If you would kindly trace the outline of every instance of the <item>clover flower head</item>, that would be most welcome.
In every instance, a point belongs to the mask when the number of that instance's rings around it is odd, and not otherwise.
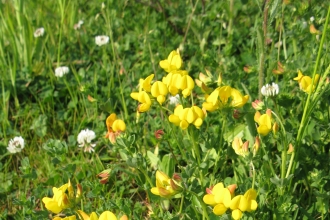
[[[315,20],[314,16],[311,16],[310,19],[311,23],[312,22]]]
[[[278,84],[277,84],[273,82],[272,84],[267,84],[261,88],[261,91],[262,95],[263,95],[267,97],[272,96],[276,96],[279,92],[279,88]]]
[[[66,66],[60,66],[62,67],[57,67],[55,70],[55,76],[58,77],[64,77],[62,76],[66,74],[69,73],[69,68]]]
[[[174,96],[170,96],[169,99],[169,104],[171,105],[175,105],[179,103],[180,99],[180,98],[179,94],[178,94]]]
[[[10,153],[16,153],[21,152],[24,147],[24,139],[20,136],[18,137],[16,137],[10,140],[7,148]]]
[[[82,24],[84,24],[84,21],[83,20],[79,20],[77,24],[74,24],[74,29],[76,30],[80,29]]]
[[[84,152],[88,152],[87,151],[90,153],[95,151],[94,150],[93,148],[97,145],[90,142],[97,136],[95,136],[95,132],[91,130],[87,129],[86,129],[84,130],[83,130],[78,134],[77,141],[79,145],[77,146],[81,147],[85,147]]]
[[[36,29],[34,33],[34,37],[37,38],[43,36],[45,31],[43,27],[39,27],[41,28]]]
[[[109,37],[105,35],[99,35],[101,36],[96,36],[95,39],[95,43],[99,46],[101,46],[107,44],[109,41]]]

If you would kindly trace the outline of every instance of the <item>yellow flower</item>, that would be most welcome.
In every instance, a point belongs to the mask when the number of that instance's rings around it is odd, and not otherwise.
[[[182,188],[176,180],[170,178],[164,173],[158,170],[156,172],[156,187],[151,188],[151,192],[155,195],[166,198],[170,198],[182,191]]]
[[[52,219],[55,220],[76,220],[76,216],[75,215],[71,215],[73,216],[70,216],[62,218],[57,216],[54,218]]]
[[[300,89],[309,94],[310,92],[314,91],[315,88],[318,82],[319,78],[319,74],[317,74],[315,75],[314,84],[312,84],[312,78],[308,76],[304,76],[300,70],[298,70],[298,76],[293,79],[299,82]]]
[[[180,126],[181,130],[182,128],[183,130],[188,128],[189,124],[192,124],[196,126],[196,128],[200,128],[200,127],[202,124],[205,117],[205,115],[202,109],[201,110],[198,106],[194,106],[190,108],[183,108],[183,106],[182,105],[178,105],[174,110],[174,114],[171,114],[169,117],[169,121],[176,125],[176,126]]]
[[[211,112],[222,108],[227,106],[228,107],[239,108],[243,107],[246,103],[248,101],[249,97],[248,95],[242,96],[242,94],[237,90],[228,86],[222,86],[224,87],[219,87],[214,90],[210,95],[206,96],[206,102],[203,103],[203,108],[207,109],[206,110]],[[230,98],[232,102],[228,103],[228,101]]]
[[[42,200],[45,205],[46,209],[56,214],[60,213],[62,210],[67,208],[70,207],[69,202],[68,195],[65,193],[68,188],[68,184],[64,184],[59,188],[53,187],[53,196],[52,198],[46,197],[45,196]]]
[[[258,123],[259,127],[258,125],[257,131],[258,133],[264,136],[268,134],[272,129],[271,120],[271,110],[269,109],[267,109],[266,114],[261,115],[259,111],[256,112],[254,118],[255,122]]]
[[[207,204],[212,206],[214,214],[218,215],[222,215],[226,212],[230,205],[233,192],[231,193],[230,189],[233,189],[233,187],[227,188],[224,187],[223,183],[219,183],[212,187],[210,188],[212,189],[206,189],[208,194],[203,197],[203,201]]]
[[[140,79],[139,83],[140,87],[140,90],[139,91],[143,90],[142,89],[147,92],[150,92],[151,90],[151,82],[154,77],[154,74],[149,75],[146,79]]]
[[[182,60],[180,54],[176,51],[172,51],[169,55],[167,59],[165,60],[160,61],[159,66],[167,72],[171,72],[180,69],[182,65]]]
[[[190,95],[192,90],[193,90],[195,84],[193,79],[188,75],[184,75],[179,78],[179,79],[176,83],[176,87],[182,91],[182,94],[184,97],[185,98]]]
[[[250,189],[243,195],[245,196],[241,195],[236,196],[231,200],[230,204],[230,208],[232,211],[232,215],[233,219],[237,220],[241,218],[243,214],[244,211],[246,211],[250,212],[256,210],[258,205],[256,201],[257,194],[255,190],[254,189]]]
[[[94,212],[91,213],[90,216],[81,210],[79,210],[77,211],[81,220],[117,220],[116,216],[111,212],[109,211],[105,211],[98,217],[96,213]]]
[[[243,107],[246,103],[248,101],[249,97],[248,95],[242,96],[242,94],[237,90],[233,88],[231,88],[231,99],[232,99],[231,103],[231,107],[235,108],[239,108]]]
[[[232,141],[232,146],[235,151],[236,154],[244,157],[249,153],[248,149],[249,145],[249,141],[246,141],[243,145],[242,139],[237,137],[235,137],[233,143]]]
[[[141,92],[134,92],[130,94],[131,97],[136,100],[140,102],[141,103],[138,108],[138,111],[141,112],[145,112],[149,110],[151,106],[151,100],[147,92],[143,91],[139,91]]]
[[[112,113],[106,120],[106,124],[108,132],[107,133],[105,137],[109,139],[111,143],[115,143],[116,139],[116,137],[120,135],[120,134],[126,130],[126,125],[124,121],[120,119],[117,119],[117,117],[115,113]]]
[[[151,87],[151,95],[156,98],[157,98],[157,101],[162,105],[166,98],[165,98],[168,93],[168,90],[167,85],[160,81],[156,81]]]

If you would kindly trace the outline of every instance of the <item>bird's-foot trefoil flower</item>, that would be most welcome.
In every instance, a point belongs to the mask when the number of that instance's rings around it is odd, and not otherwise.
[[[179,53],[178,52],[173,50],[169,55],[167,59],[159,62],[160,67],[166,71],[166,72],[170,72],[181,69],[182,64],[182,59]]]
[[[205,203],[212,206],[213,208],[213,213],[217,215],[223,215],[227,210],[230,206],[230,203],[233,196],[236,188],[236,184],[230,186],[225,188],[223,183],[219,183],[214,186],[215,187],[207,188],[206,190],[207,194],[203,197],[204,204]]]
[[[267,109],[266,114],[261,115],[259,111],[256,112],[254,118],[255,122],[259,125],[257,129],[257,132],[262,135],[264,136],[268,134],[272,129],[272,121],[271,123],[272,118],[272,114],[270,109]]]
[[[93,212],[89,215],[82,211],[83,210],[78,210],[77,212],[79,216],[81,219],[82,220],[117,220],[116,216],[114,215],[115,214],[109,211],[105,211],[98,217],[96,213],[94,212]]]
[[[232,218],[236,220],[241,219],[243,212],[247,211],[250,212],[256,210],[258,205],[256,201],[257,194],[255,190],[253,189],[249,189],[244,195],[240,195],[236,196],[231,200],[230,204],[230,208],[232,211]]]
[[[249,141],[247,141],[243,143],[242,139],[238,137],[235,137],[232,143],[232,147],[234,150],[236,154],[244,157],[248,155],[249,153],[249,149],[248,151],[249,145]]]
[[[174,175],[174,176],[172,179],[167,176],[166,174],[161,171],[157,170],[156,173],[156,187],[151,188],[151,192],[155,195],[157,195],[164,198],[171,198],[182,191],[182,188],[180,184],[181,180],[178,175]]]
[[[151,87],[151,95],[156,98],[159,104],[161,105],[165,102],[166,98],[165,98],[168,93],[168,89],[166,85],[162,82],[160,81],[156,81]]]
[[[183,108],[183,106],[182,105],[178,105],[174,110],[174,114],[169,115],[169,121],[178,126],[182,129],[187,129],[190,124],[194,124],[196,128],[200,128],[202,124],[205,117],[205,115],[202,109],[197,106],[194,106],[190,108]]]
[[[309,93],[314,91],[317,84],[319,80],[319,74],[316,74],[315,77],[313,85],[312,83],[313,79],[309,76],[304,76],[300,70],[298,70],[298,76],[293,79],[297,81],[298,81],[300,89],[304,91],[305,93],[309,94]]]
[[[116,141],[116,138],[123,132],[126,130],[126,125],[124,121],[120,119],[117,119],[117,115],[114,113],[112,113],[106,120],[106,124],[108,132],[107,133],[105,137],[106,138],[108,138],[113,145]]]

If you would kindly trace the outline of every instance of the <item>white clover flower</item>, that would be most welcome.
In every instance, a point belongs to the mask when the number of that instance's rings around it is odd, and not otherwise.
[[[82,147],[84,147],[84,152],[88,152],[87,151],[90,153],[95,151],[94,150],[93,148],[97,145],[96,144],[92,144],[91,142],[96,136],[94,131],[88,129],[84,129],[86,130],[83,130],[78,134],[77,141],[79,145],[77,146]]]
[[[34,37],[37,38],[41,36],[43,36],[45,31],[43,27],[41,27],[37,29],[36,30],[34,33]]]
[[[67,74],[69,72],[69,68],[65,66],[61,66],[63,67],[57,67],[55,70],[55,76],[58,77],[63,77],[63,75]]]
[[[310,16],[310,20],[312,23],[315,19],[313,15],[311,18]]]
[[[95,43],[99,46],[101,46],[107,44],[109,41],[109,37],[105,35],[99,35],[101,36],[96,36],[95,39]]]
[[[266,85],[261,88],[261,94],[267,97],[272,96],[276,96],[279,92],[279,88],[278,84],[277,84],[273,82],[271,85],[269,84]]]
[[[82,24],[84,24],[84,21],[83,20],[79,20],[77,24],[74,24],[74,29],[76,30],[80,29]]]
[[[16,153],[21,152],[24,147],[24,140],[20,135],[19,137],[15,137],[15,138],[10,140],[7,148],[10,153]]]
[[[170,96],[169,99],[169,101],[170,99],[169,104],[174,105],[178,104],[180,100],[180,98],[178,94],[174,96]]]

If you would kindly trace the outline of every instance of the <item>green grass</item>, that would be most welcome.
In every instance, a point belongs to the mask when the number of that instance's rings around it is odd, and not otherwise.
[[[79,208],[87,213],[110,210],[119,218],[125,214],[131,219],[231,219],[231,211],[217,218],[211,207],[202,201],[208,187],[223,181],[224,185],[237,184],[236,195],[243,194],[250,188],[256,189],[258,208],[253,212],[244,212],[242,219],[328,219],[330,214],[329,127],[330,110],[329,103],[329,45],[328,4],[315,1],[233,1],[164,1],[104,1],[104,9],[101,1],[72,1],[68,0],[44,1],[5,0],[0,3],[0,84],[0,219],[51,219],[56,216],[45,208],[42,198],[53,196],[52,187],[59,187],[71,180],[74,187],[79,183],[83,189],[81,200],[73,207],[63,210],[64,215],[74,215]],[[199,130],[192,125],[185,131],[168,121],[168,116],[174,112],[174,105],[169,104],[168,98],[161,107],[155,100],[148,112],[137,114],[138,102],[130,97],[130,93],[139,91],[139,80],[155,73],[154,81],[160,80],[168,74],[158,65],[160,61],[166,59],[169,53],[178,48],[183,61],[183,67],[194,80],[199,78],[199,73],[211,73],[213,79],[207,84],[211,92],[219,86],[230,86],[249,96],[247,104],[239,110],[240,118],[234,119],[232,108],[208,112]],[[260,112],[264,114],[267,107],[273,111],[272,124],[276,121],[279,126],[277,133],[261,136],[261,147],[253,157],[253,146],[257,135],[256,124],[253,119],[255,111],[250,104],[257,99],[263,99],[265,106]],[[170,199],[164,199],[151,193],[151,188],[156,186],[156,170],[162,171],[170,177],[175,173],[180,173],[182,191]],[[126,130],[113,145],[105,136],[107,132],[106,119],[113,112],[126,123]],[[298,75],[298,70],[310,77],[320,73],[318,87],[309,95],[300,89],[297,81],[292,80]],[[80,131],[87,128],[95,132],[95,152],[89,153],[78,147],[77,138]],[[181,97],[180,102],[185,107],[202,106],[205,101],[203,90],[195,85],[192,95],[185,99]],[[249,154],[245,158],[236,154],[232,147],[232,142],[236,136],[249,141]],[[16,136],[23,136],[26,146],[20,153],[12,154],[7,150],[8,142]],[[262,86],[276,81],[280,89],[279,95],[266,98],[259,92]],[[110,169],[108,184],[100,184],[97,174],[106,169]],[[97,35],[106,35],[110,37],[109,43],[100,47],[94,43]],[[68,66],[71,72],[60,78],[55,76],[55,67]],[[33,37],[34,30],[44,26],[45,34],[37,38]],[[283,63],[284,73],[280,75],[273,74],[273,70],[278,69],[278,62]],[[156,139],[154,132],[161,129],[165,132],[161,139]],[[321,34],[311,34],[309,28],[312,23]],[[80,19],[84,21],[80,29],[73,29]],[[290,143],[295,149],[292,154],[286,154]],[[244,66],[249,66],[251,73],[244,72]]]

